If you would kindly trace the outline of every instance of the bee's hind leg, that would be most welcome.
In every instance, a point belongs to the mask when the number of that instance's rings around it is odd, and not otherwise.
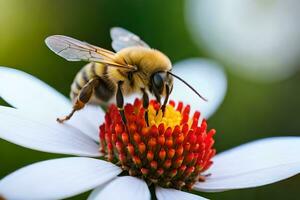
[[[57,118],[57,120],[56,118],[57,122],[62,123],[70,119],[71,119],[71,118],[74,114],[77,111],[82,109],[85,105],[84,101],[83,103],[79,98],[77,98],[73,106],[73,108],[71,112],[67,115],[61,118]]]
[[[73,103],[73,108],[71,112],[69,114],[62,118],[57,118],[57,120],[59,123],[63,123],[63,122],[68,120],[72,117],[75,112],[81,109],[85,106],[86,103],[88,103],[93,93],[95,86],[96,88],[99,84],[99,80],[98,78],[94,78],[84,85],[84,86],[80,91],[78,95],[74,104]]]

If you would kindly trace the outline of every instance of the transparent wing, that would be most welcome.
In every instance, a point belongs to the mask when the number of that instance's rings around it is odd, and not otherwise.
[[[67,36],[59,35],[54,35],[47,38],[46,38],[45,42],[46,44],[53,52],[69,61],[80,61],[95,62],[107,64],[111,66],[112,66],[131,69],[133,67],[128,65],[114,62],[114,54],[116,53],[107,50],[78,40]]]
[[[136,35],[125,29],[118,27],[113,27],[110,32],[111,37],[113,41],[112,42],[112,48],[117,52],[124,48],[134,46],[139,46],[143,47],[150,48],[148,44],[141,40],[139,36]]]

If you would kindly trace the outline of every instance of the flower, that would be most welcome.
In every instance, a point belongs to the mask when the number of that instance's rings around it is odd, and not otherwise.
[[[223,61],[230,70],[243,77],[256,81],[276,81],[285,79],[289,77],[299,70],[300,41],[299,37],[300,27],[296,19],[300,17],[299,9],[300,5],[299,1],[295,0],[258,1],[254,0],[247,1],[231,0],[220,1],[214,0],[186,0],[186,20],[195,42],[201,47],[205,46],[211,55]]]
[[[136,99],[133,105],[128,103],[124,109],[127,122],[124,124],[118,109],[115,105],[111,105],[105,117],[105,121],[100,127],[100,135],[101,151],[105,154],[108,161],[120,166],[124,172],[132,176],[139,177],[145,180],[150,186],[153,185],[171,188],[191,190],[194,184],[200,179],[205,181],[205,176],[201,174],[207,170],[212,164],[211,158],[215,155],[216,150],[212,148],[214,143],[213,135],[216,133],[214,129],[207,131],[206,119],[199,123],[200,112],[195,112],[192,118],[189,117],[190,105],[184,106],[181,102],[175,108],[175,102],[171,101],[165,108],[164,113],[160,107],[160,104],[155,101],[151,101],[147,111],[142,106],[141,100]],[[147,112],[148,120],[145,119],[145,112]]]
[[[0,106],[0,138],[25,147],[41,151],[79,156],[55,159],[39,162],[22,168],[4,177],[0,182],[0,198],[11,199],[58,199],[70,197],[94,189],[88,199],[151,199],[150,193],[146,182],[139,178],[127,174],[125,168],[126,158],[118,156],[120,163],[113,164],[117,154],[109,154],[108,142],[113,140],[111,129],[121,133],[125,132],[119,146],[115,143],[115,150],[130,143],[126,137],[126,131],[121,131],[120,120],[114,106],[109,109],[104,123],[104,113],[97,107],[90,105],[75,115],[71,120],[64,124],[56,123],[55,118],[60,114],[64,114],[71,105],[67,99],[50,87],[33,77],[23,72],[7,68],[0,68],[0,96],[16,108]],[[210,158],[199,160],[208,163],[204,175],[205,181],[192,184],[192,189],[205,192],[215,192],[234,189],[254,187],[269,184],[292,176],[300,172],[300,137],[278,137],[264,139],[252,142],[218,154],[212,158],[213,164],[209,168]],[[211,115],[216,109],[222,100],[226,89],[226,78],[220,69],[210,62],[201,61],[198,68],[190,67],[191,62],[194,66],[199,60],[185,61],[185,69],[181,74],[185,77],[191,68],[193,73],[198,74],[195,78],[190,77],[186,80],[202,85],[202,80],[207,86],[209,91],[206,95],[210,102],[204,110],[205,117]],[[182,190],[160,187],[168,183],[163,179],[155,188],[156,197],[160,200],[173,199],[206,199]],[[176,81],[172,99],[190,101],[192,108],[204,106],[193,99],[176,92],[178,87]],[[174,120],[169,122],[165,122],[164,126],[176,127],[176,122],[173,118],[177,111],[172,102],[165,112],[165,118]],[[159,115],[151,115],[156,111],[155,102],[152,102],[149,111],[149,123],[153,125],[162,122],[164,117]],[[139,124],[138,119],[129,119],[134,117],[130,109],[138,108],[139,101],[132,105],[125,108],[128,119],[128,126],[133,130],[129,123],[135,121]],[[173,152],[163,152],[156,155],[156,159],[166,159]],[[105,155],[111,155],[110,162],[90,157],[99,157]],[[199,114],[195,114],[192,119],[199,120]],[[103,124],[100,129],[100,142],[98,132],[98,125]],[[135,114],[144,113],[143,109],[139,109]],[[144,175],[154,175],[146,170]],[[193,131],[191,137],[187,136],[189,140],[193,141]],[[150,152],[151,148],[147,147],[144,151]],[[175,72],[183,69],[174,68]],[[216,100],[209,98],[219,96]],[[132,140],[139,141],[138,136]],[[225,86],[217,84],[225,82]],[[167,112],[172,113],[169,118]],[[205,134],[201,130],[198,134]],[[181,161],[187,163],[189,159]],[[193,126],[192,122],[185,121]],[[142,144],[139,150],[143,151]],[[183,109],[181,113],[188,112]],[[203,121],[200,126],[206,123]],[[170,164],[175,165],[176,161]],[[168,139],[166,134],[164,139]],[[162,143],[162,139],[157,142]],[[110,129],[111,124],[114,128]]]

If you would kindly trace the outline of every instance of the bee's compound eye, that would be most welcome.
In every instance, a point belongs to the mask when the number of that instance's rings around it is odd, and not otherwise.
[[[162,74],[160,73],[155,73],[153,76],[153,86],[157,89],[159,93],[162,93],[164,84],[164,79],[163,81]]]

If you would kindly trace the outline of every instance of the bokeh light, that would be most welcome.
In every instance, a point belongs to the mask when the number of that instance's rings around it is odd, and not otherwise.
[[[300,55],[300,25],[298,21],[300,17],[300,2],[296,0],[246,0],[242,1],[236,0],[226,0],[222,1],[212,0],[186,0],[186,18],[188,25],[193,37],[201,48],[206,48],[212,56],[225,62],[227,67],[237,74],[252,80],[265,81],[273,81],[285,79],[289,77],[299,69]]]

